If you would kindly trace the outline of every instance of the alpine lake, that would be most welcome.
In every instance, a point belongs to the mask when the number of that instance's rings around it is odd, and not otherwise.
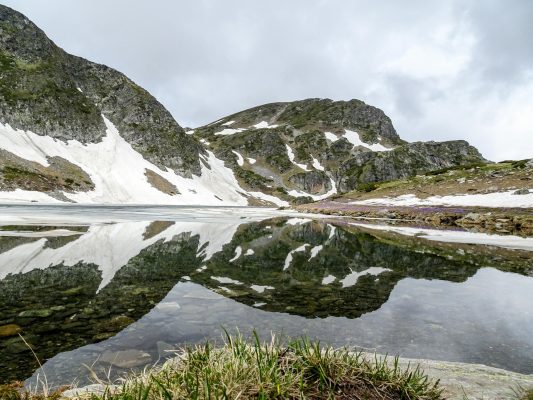
[[[111,381],[132,370],[141,370],[175,355],[176,349],[209,341],[222,342],[225,331],[250,336],[255,331],[261,339],[270,340],[272,333],[283,340],[303,336],[336,346],[406,357],[476,363],[528,374],[533,373],[533,251],[524,248],[427,240],[421,235],[403,235],[386,229],[376,230],[347,219],[314,217],[266,209],[133,206],[0,206],[0,383],[19,380],[34,388],[45,379],[50,386],[91,383],[95,376]]]

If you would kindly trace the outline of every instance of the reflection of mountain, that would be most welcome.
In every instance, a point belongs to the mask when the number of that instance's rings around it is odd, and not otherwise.
[[[15,324],[23,328],[25,339],[34,345],[38,356],[44,360],[60,352],[110,337],[143,315],[162,299],[181,277],[198,268],[201,262],[220,249],[225,242],[230,240],[239,224],[226,225],[190,223],[181,225],[155,222],[151,223],[130,223],[96,226],[91,227],[87,233],[61,247],[53,249],[46,245],[49,239],[41,238],[31,241],[24,240],[16,247],[8,246],[9,250],[0,255],[0,274],[4,279],[0,281],[0,326]],[[0,380],[19,379],[30,373],[37,365],[30,352],[17,336],[0,338],[0,368],[3,372]],[[25,251],[28,245],[33,246],[31,255]],[[24,274],[7,274],[20,271]]]
[[[300,219],[272,219],[241,225],[237,223],[157,222],[134,222],[92,226],[85,232],[77,230],[76,235],[55,232],[52,238],[45,233],[0,238],[0,327],[14,324],[22,327],[26,339],[33,344],[39,357],[44,361],[58,353],[108,338],[145,314],[166,295],[179,280],[188,276],[191,280],[245,304],[266,310],[295,314],[310,318],[332,316],[355,318],[379,308],[386,302],[398,281],[407,277],[462,282],[475,273],[481,265],[506,268],[507,260],[498,254],[480,257],[481,251],[472,246],[470,252],[447,249],[436,243],[425,247],[419,243],[414,246],[405,241],[320,222]],[[36,367],[32,355],[16,335],[0,338],[0,367],[3,380],[22,379]]]
[[[285,312],[310,317],[340,316],[356,318],[365,313],[376,310],[386,301],[397,282],[404,277],[432,279],[442,279],[461,283],[475,273],[478,267],[448,259],[444,257],[421,253],[379,240],[367,233],[354,233],[319,222],[309,222],[294,220],[294,224],[275,223],[268,221],[244,226],[235,236],[232,242],[206,264],[207,270],[192,275],[192,280],[220,291],[224,294],[248,305],[259,305],[263,310]]]

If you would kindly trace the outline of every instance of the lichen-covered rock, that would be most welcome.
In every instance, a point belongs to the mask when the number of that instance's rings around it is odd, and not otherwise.
[[[294,174],[287,180],[291,183],[298,189],[314,195],[320,195],[328,192],[332,188],[330,180],[325,172],[319,171],[312,171],[308,172],[305,172]]]

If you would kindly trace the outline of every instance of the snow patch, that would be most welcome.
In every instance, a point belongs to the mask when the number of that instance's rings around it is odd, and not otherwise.
[[[222,277],[212,276],[211,279],[213,279],[223,284],[235,284],[242,285],[243,283],[237,280],[232,279],[227,277]]]
[[[322,166],[318,160],[313,157],[312,158],[312,166],[316,169],[322,171],[324,171],[324,167]]]
[[[313,221],[312,220],[307,218],[289,218],[285,223],[285,224],[294,226],[297,225],[303,224],[309,222]]]
[[[255,253],[253,249],[249,249],[245,252],[245,256],[249,256],[254,254]]]
[[[371,199],[351,202],[349,204],[355,204],[396,205],[400,206],[433,205],[466,206],[489,207],[511,207],[528,208],[533,207],[533,192],[525,195],[514,195],[515,190],[508,191],[482,194],[449,195],[445,196],[432,196],[422,200],[413,194],[408,194],[396,197]]]
[[[298,190],[293,189],[293,190],[288,191],[288,194],[293,197],[300,197],[309,196],[315,201],[324,199],[337,193],[336,185],[333,179],[330,178],[330,182],[332,187],[329,191],[324,194],[320,195],[315,195]]]
[[[285,270],[289,267],[292,262],[293,258],[293,254],[299,252],[304,252],[309,245],[310,244],[305,244],[289,252],[285,260],[283,270]]]
[[[230,128],[226,128],[221,131],[217,132],[215,132],[215,135],[221,135],[223,136],[228,135],[232,135],[239,132],[243,131],[245,129],[240,128],[234,129]]]
[[[289,202],[286,201],[278,198],[278,197],[266,194],[262,192],[247,192],[250,196],[263,200],[270,202],[274,204],[279,207],[285,207],[289,206]]]
[[[384,225],[376,225],[353,223],[350,225],[358,226],[366,228],[393,232],[409,236],[416,236],[426,240],[454,243],[458,243],[482,245],[487,245],[505,248],[522,250],[533,251],[533,237],[524,237],[471,232],[446,230],[427,229],[408,227],[396,227]]]
[[[258,129],[269,129],[278,127],[278,125],[269,125],[268,122],[264,121],[262,121],[252,126],[255,128]]]
[[[345,130],[343,137],[345,137],[349,142],[355,146],[361,146],[376,152],[387,151],[393,150],[391,149],[393,148],[388,148],[378,143],[376,144],[370,144],[366,143],[361,140],[359,135],[357,132],[349,130]]]
[[[233,124],[234,123],[236,122],[233,120],[226,122],[220,125],[228,126]]]
[[[338,136],[333,133],[329,132],[324,132],[324,134],[327,140],[332,141],[330,142],[334,142],[338,140],[339,140]]]
[[[275,288],[271,286],[252,285],[251,285],[250,288],[255,291],[259,293],[263,293],[266,290],[272,290]]]
[[[250,164],[254,164],[256,163],[256,159],[252,158],[247,158],[247,159]]]
[[[327,285],[334,282],[337,278],[334,276],[330,274],[331,275],[328,275],[322,279],[322,285]]]
[[[307,167],[307,165],[297,163],[295,160],[295,156],[293,151],[291,147],[287,144],[286,145],[287,153],[290,161],[295,165],[304,170],[305,171],[310,171]]]
[[[41,136],[29,131],[15,130],[8,125],[0,124],[0,147],[24,159],[48,166],[48,157],[61,157],[84,170],[90,177],[95,186],[94,190],[88,192],[64,193],[66,197],[75,202],[93,204],[168,204],[197,205],[247,205],[247,201],[232,171],[209,150],[203,159],[207,165],[201,164],[201,175],[190,178],[181,177],[167,168],[162,170],[145,159],[122,138],[116,128],[107,118],[103,117],[107,129],[105,137],[98,143],[83,144],[76,140],[60,141],[47,136]],[[48,203],[60,202],[44,193],[16,190],[11,192],[0,192],[0,202],[21,202],[34,201]],[[163,193],[152,186],[147,180],[144,173],[146,169],[152,170],[177,187],[180,193],[173,196]]]
[[[319,252],[323,249],[323,245],[319,245],[314,247],[311,249],[311,255],[309,259],[307,260],[309,261],[318,255]]]
[[[237,156],[237,164],[242,167],[244,164],[244,160],[241,154],[234,150],[231,151]]]

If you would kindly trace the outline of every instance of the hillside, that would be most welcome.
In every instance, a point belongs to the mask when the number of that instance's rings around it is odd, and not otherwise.
[[[302,202],[323,199],[335,194],[350,191],[369,183],[409,177],[417,174],[452,166],[484,161],[477,150],[464,141],[407,143],[398,136],[391,121],[382,111],[359,100],[337,101],[326,99],[308,99],[301,101],[266,104],[225,117],[208,125],[186,132],[197,138],[232,168],[240,183],[246,189],[260,191],[291,201],[299,197]]]
[[[23,15],[0,4],[0,199],[5,202],[18,201],[109,203],[226,204],[247,205],[247,198],[239,193],[240,188],[228,169],[193,138],[187,135],[171,115],[154,97],[118,71],[68,54],[58,47],[36,26]]]

